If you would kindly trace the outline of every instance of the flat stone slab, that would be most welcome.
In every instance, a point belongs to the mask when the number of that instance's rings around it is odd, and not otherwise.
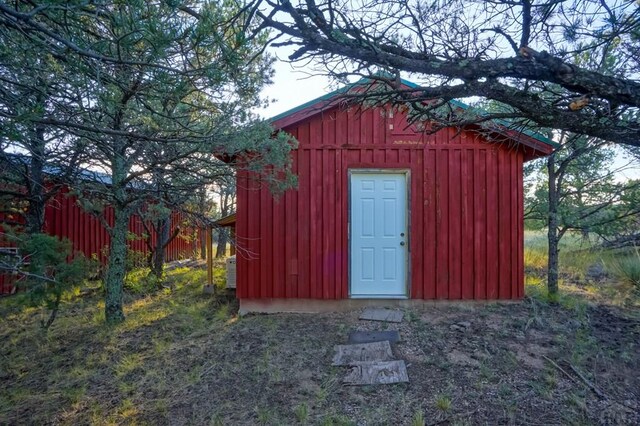
[[[389,341],[384,341],[382,342],[377,342],[360,344],[344,345],[338,345],[334,346],[334,356],[331,364],[335,366],[352,365],[355,363],[377,361],[389,361],[394,359]]]
[[[388,341],[391,343],[397,343],[400,339],[399,332],[396,330],[391,330],[387,331],[354,331],[349,333],[348,343],[352,344],[365,343],[379,342],[384,341]]]
[[[398,323],[402,322],[404,314],[402,311],[382,308],[366,308],[362,313],[359,318],[360,320],[364,320],[381,321]]]
[[[409,382],[405,362],[401,360],[394,360],[392,361],[383,361],[361,362],[350,366],[349,371],[343,380],[343,383],[349,385],[370,385],[389,384]]]

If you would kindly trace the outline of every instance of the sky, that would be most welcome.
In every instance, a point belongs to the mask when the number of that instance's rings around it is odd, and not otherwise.
[[[302,69],[294,69],[291,64],[285,61],[289,51],[288,49],[272,49],[270,53],[276,56],[277,60],[274,66],[275,73],[273,84],[269,86],[264,90],[263,94],[266,98],[274,100],[268,107],[258,113],[264,118],[269,118],[323,95],[331,91],[331,82],[327,77],[318,75],[309,76],[311,71],[310,67]]]

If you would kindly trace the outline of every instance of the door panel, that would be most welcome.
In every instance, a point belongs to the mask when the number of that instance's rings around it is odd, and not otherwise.
[[[405,173],[352,172],[350,176],[350,292],[352,297],[407,297],[407,258],[408,254],[407,233],[407,177]]]

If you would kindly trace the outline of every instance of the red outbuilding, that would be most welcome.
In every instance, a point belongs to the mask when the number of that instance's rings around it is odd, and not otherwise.
[[[45,209],[43,232],[55,236],[68,239],[72,245],[73,253],[81,253],[88,258],[95,258],[105,266],[111,237],[107,230],[97,218],[83,209],[78,202],[77,197],[70,193],[69,188],[63,187],[48,202]],[[165,260],[170,261],[194,257],[200,245],[200,238],[204,237],[203,232],[188,226],[188,217],[180,211],[174,211],[171,216],[172,230],[176,227],[182,227],[181,232],[165,247]],[[156,235],[153,227],[145,224],[139,215],[132,215],[128,225],[129,237],[127,243],[131,253],[138,253],[130,259],[139,265],[144,265],[149,252],[148,244],[155,247],[156,241]],[[0,270],[0,295],[12,294],[17,291],[16,281],[20,279],[20,274]],[[13,253],[15,244],[0,236],[0,249],[8,253]],[[109,206],[105,209],[104,216],[105,222],[112,226],[114,218],[113,208]],[[9,218],[5,215],[0,215],[0,222],[21,221],[21,217]]]
[[[396,107],[365,108],[338,102],[344,88],[272,118],[274,126],[291,134],[300,142],[292,153],[293,169],[298,177],[298,187],[276,197],[246,172],[238,171],[236,242],[238,247],[237,266],[237,296],[240,300],[241,312],[308,311],[334,310],[366,304],[409,304],[431,299],[464,300],[521,299],[524,291],[523,252],[523,162],[551,153],[554,143],[538,134],[517,132],[500,126],[488,133],[477,128],[444,129],[432,135],[408,124],[406,112]],[[455,103],[457,108],[466,108],[465,104]]]

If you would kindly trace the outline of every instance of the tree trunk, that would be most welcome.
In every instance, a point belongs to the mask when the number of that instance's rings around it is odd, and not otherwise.
[[[46,200],[45,196],[43,170],[44,168],[45,143],[44,138],[44,128],[37,126],[35,130],[35,135],[30,144],[31,158],[28,168],[28,192],[29,200],[25,217],[25,232],[30,235],[43,232],[44,224],[44,217]]]
[[[225,256],[226,254],[226,247],[228,239],[227,230],[223,228],[219,228],[218,231],[218,240],[216,250],[216,258],[221,258]]]
[[[557,212],[558,206],[557,177],[555,166],[555,155],[553,154],[548,157],[547,164],[549,182],[548,199],[548,289],[548,293],[551,298],[555,298],[558,293],[558,265],[559,249],[558,245],[560,237],[558,227],[558,216]]]
[[[156,245],[153,257],[153,263],[151,271],[159,280],[163,277],[165,258],[165,248],[168,242],[169,237],[170,219],[165,218],[157,221],[157,227],[156,225],[157,232]]]
[[[206,196],[206,189],[203,187],[198,194],[198,201],[199,199],[198,208],[198,213],[204,217],[207,213],[206,204],[207,199]],[[199,232],[200,252],[200,256],[202,260],[206,260],[206,249],[207,251],[205,234],[208,228],[203,224],[200,230],[204,230],[203,232]]]
[[[111,240],[107,270],[105,281],[105,318],[108,323],[118,323],[124,320],[123,306],[122,302],[124,278],[126,271],[126,265],[127,243],[126,238],[128,230],[128,225],[130,213],[127,209],[114,204],[114,222],[111,232]]]
[[[216,258],[223,258],[226,254],[226,247],[228,239],[228,235],[227,230],[223,228],[218,228],[218,241],[216,249]],[[230,202],[231,194],[227,190],[223,190],[223,193],[221,199],[221,217],[225,217],[229,214],[230,210]]]
[[[202,229],[203,231],[199,233],[200,247],[200,256],[202,260],[206,260],[206,253],[207,249],[206,242],[206,232],[208,232],[208,228],[204,227]]]

